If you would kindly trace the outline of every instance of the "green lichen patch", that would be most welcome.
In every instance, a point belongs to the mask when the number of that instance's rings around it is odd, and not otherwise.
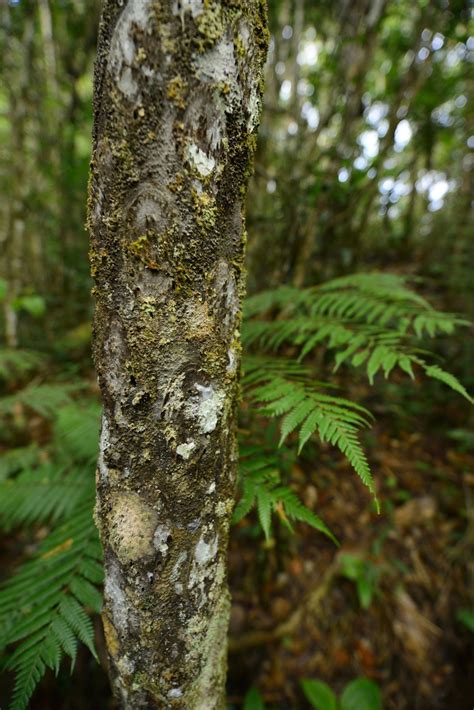
[[[177,75],[167,83],[167,98],[171,100],[179,109],[185,109],[186,105],[186,98],[188,89],[188,85],[181,75]]]
[[[196,26],[200,36],[197,42],[198,51],[202,52],[211,47],[223,36],[225,28],[223,17],[222,9],[220,4],[213,5],[211,6],[209,2],[205,0],[205,10],[195,18]]]
[[[215,198],[206,192],[197,190],[196,188],[192,188],[191,192],[196,216],[196,222],[204,233],[211,229],[215,226],[218,213]]]

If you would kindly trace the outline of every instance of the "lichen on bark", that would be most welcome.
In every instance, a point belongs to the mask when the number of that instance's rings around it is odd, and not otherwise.
[[[172,707],[212,710],[225,707],[226,637],[230,603],[226,575],[226,553],[236,474],[235,415],[238,391],[240,313],[244,273],[244,198],[255,142],[267,40],[264,0],[105,0],[102,16],[95,76],[94,140],[89,200],[90,259],[95,284],[94,355],[104,406],[100,453],[98,462],[96,518],[104,548],[106,582],[104,620],[113,689],[123,708]]]

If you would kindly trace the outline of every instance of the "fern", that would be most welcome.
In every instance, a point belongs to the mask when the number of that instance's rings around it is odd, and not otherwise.
[[[423,370],[427,376],[440,381],[473,403],[471,396],[454,376],[426,359],[428,354],[420,347],[422,338],[453,334],[455,327],[469,325],[466,321],[452,314],[437,311],[422,297],[407,287],[405,279],[397,275],[374,273],[342,277],[317,287],[301,289],[285,286],[253,296],[246,301],[243,340],[247,350],[244,360],[244,391],[250,406],[258,405],[260,414],[280,419],[280,447],[294,432],[298,432],[298,454],[313,435],[339,448],[373,495],[378,508],[373,479],[368,462],[358,437],[360,429],[370,425],[371,415],[363,408],[328,391],[328,384],[314,380],[311,368],[306,363],[315,350],[325,345],[328,351],[334,353],[334,371],[344,363],[364,368],[371,385],[380,371],[387,378],[396,367],[414,379],[416,368]],[[243,496],[237,508],[237,516],[249,510],[256,500],[261,524],[268,536],[269,512],[276,502],[269,492],[269,479],[262,473],[259,478],[252,474],[243,487]],[[297,351],[297,360],[282,357],[280,351],[284,346],[288,352]],[[267,357],[267,352],[276,352],[278,357]]]
[[[102,581],[101,549],[92,513],[95,494],[93,461],[97,447],[98,409],[94,403],[83,407],[79,404],[65,406],[56,412],[51,449],[47,454],[49,460],[34,466],[35,461],[26,459],[26,465],[19,473],[16,469],[22,460],[21,449],[17,453],[17,467],[10,466],[10,477],[0,483],[0,525],[6,529],[20,525],[24,527],[44,523],[50,526],[49,534],[39,546],[32,559],[24,563],[14,575],[0,587],[0,651],[8,651],[3,668],[15,672],[15,684],[11,708],[21,710],[26,707],[35,688],[48,667],[57,672],[64,656],[69,656],[74,664],[78,641],[84,643],[95,657],[92,623],[87,611],[99,611],[103,602],[99,587]],[[70,402],[69,395],[57,399],[62,402]],[[48,416],[53,414],[47,406]]]
[[[358,438],[358,430],[370,425],[371,415],[366,409],[348,400],[328,394],[322,390],[322,384],[312,381],[308,370],[302,369],[296,374],[285,376],[279,362],[275,373],[272,360],[258,360],[256,365],[250,358],[243,362],[250,369],[250,378],[244,375],[243,382],[246,393],[250,401],[256,404],[264,405],[261,412],[272,417],[282,416],[280,446],[294,430],[299,430],[298,452],[300,452],[313,434],[317,432],[322,442],[327,442],[339,448],[346,457],[363,482],[373,494],[378,508],[373,480],[367,460]]]
[[[76,384],[42,384],[30,383],[20,391],[0,399],[0,415],[4,415],[10,413],[14,407],[20,404],[47,419],[53,419],[56,415],[58,410],[71,402],[71,394],[79,389],[80,385]]]
[[[9,381],[23,377],[37,371],[45,362],[45,355],[31,350],[11,349],[0,349],[0,380]]]
[[[78,637],[95,656],[92,624],[83,607],[99,612],[101,607],[101,595],[95,586],[102,581],[101,550],[92,516],[93,486],[90,493],[67,522],[57,527],[40,546],[33,560],[24,564],[19,571],[0,588],[0,650],[12,644],[18,644],[14,652],[9,655],[4,668],[15,672],[16,678],[11,710],[21,710],[26,707],[35,687],[48,667],[57,672],[63,656],[68,655],[74,664]]]
[[[0,483],[0,526],[6,530],[19,525],[30,525],[49,521],[54,522],[71,514],[84,497],[84,488],[90,488],[91,471],[77,470],[69,471],[59,468],[56,463],[49,462],[41,465],[35,469],[25,470],[15,478]]]
[[[234,511],[233,522],[237,523],[241,520],[256,506],[259,522],[267,540],[271,538],[272,516],[275,512],[283,523],[292,530],[290,520],[301,521],[326,535],[337,544],[337,540],[329,529],[318,516],[304,505],[289,487],[281,484],[281,474],[277,457],[269,454],[261,447],[251,447],[241,446],[240,474],[241,492],[241,497]]]
[[[66,461],[72,461],[90,463],[95,463],[98,451],[99,429],[101,407],[95,402],[76,402],[63,407],[58,411],[54,429],[53,444],[56,448],[58,455]]]
[[[37,463],[38,460],[39,450],[36,444],[29,444],[31,445],[11,449],[8,451],[1,454],[0,461],[0,482],[2,482],[10,476],[23,470],[29,468]]]
[[[334,350],[335,370],[348,361],[354,367],[365,366],[369,381],[373,383],[375,375],[381,370],[387,378],[396,366],[413,377],[413,365],[421,366],[427,375],[441,381],[472,402],[471,398],[454,376],[440,375],[440,370],[420,357],[422,353],[418,342],[423,338],[452,334],[456,327],[470,325],[466,321],[452,314],[437,311],[423,298],[406,287],[405,278],[390,274],[358,274],[333,280],[318,287],[299,290],[284,287],[259,294],[247,300],[246,311],[251,318],[243,327],[243,341],[248,348],[257,346],[267,351],[276,351],[284,345],[297,346],[299,353],[299,360],[303,360],[324,343],[330,351]],[[270,309],[277,311],[269,321],[262,317]]]

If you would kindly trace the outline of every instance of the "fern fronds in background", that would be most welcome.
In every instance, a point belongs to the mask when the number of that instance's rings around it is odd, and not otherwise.
[[[320,286],[299,290],[285,287],[262,293],[248,299],[245,310],[250,318],[244,325],[243,338],[246,347],[258,347],[264,351],[276,351],[284,345],[297,346],[299,360],[303,360],[324,344],[330,351],[334,351],[335,371],[345,362],[357,367],[364,365],[369,380],[372,384],[375,376],[381,370],[387,378],[396,366],[413,377],[413,366],[420,366],[429,377],[440,380],[472,402],[471,398],[454,376],[427,362],[421,349],[421,338],[433,338],[438,335],[451,335],[457,327],[470,324],[453,314],[437,311],[423,298],[406,287],[406,279],[398,275],[374,273],[349,276],[335,279]],[[264,318],[270,309],[272,318]]]
[[[93,402],[72,402],[70,394],[73,390],[61,384],[47,385],[47,402],[38,407],[36,398],[24,395],[36,391],[46,387],[29,385],[19,393],[26,406],[48,418],[55,416],[51,445],[42,452],[42,462],[36,446],[12,449],[0,485],[0,526],[7,530],[20,525],[27,528],[41,523],[49,526],[48,536],[38,545],[32,558],[21,565],[14,575],[0,586],[0,651],[6,653],[3,669],[15,672],[15,685],[11,706],[12,710],[23,710],[48,667],[57,672],[64,656],[69,656],[74,664],[79,640],[95,655],[92,623],[88,613],[100,611],[102,600],[100,586],[102,582],[101,549],[92,514],[95,496],[94,469],[98,437],[98,406]],[[53,402],[60,408],[54,411]]]
[[[11,710],[23,710],[27,705],[35,687],[48,667],[57,673],[63,656],[68,655],[74,664],[79,638],[95,656],[92,625],[85,608],[99,612],[102,598],[97,586],[102,580],[101,549],[92,516],[94,490],[93,483],[72,516],[52,531],[39,547],[34,558],[22,566],[17,573],[0,588],[0,649],[16,643],[16,648],[7,658],[4,668],[15,672],[16,678]]]
[[[12,349],[5,349],[0,349],[0,380],[9,381],[23,377],[37,371],[40,366],[44,365],[46,359],[44,355],[35,351],[30,350]]]
[[[19,404],[31,410],[47,419],[54,417],[58,410],[66,405],[71,403],[71,395],[80,388],[81,384],[69,384],[61,383],[55,384],[39,383],[30,383],[21,390],[9,396],[6,396],[0,399],[0,415],[8,414],[13,408]]]
[[[333,372],[344,363],[356,367],[364,366],[370,384],[381,370],[387,378],[397,367],[414,379],[417,367],[429,377],[440,381],[473,403],[473,399],[455,376],[427,361],[422,339],[452,334],[456,327],[470,324],[453,314],[436,311],[423,297],[406,287],[406,279],[398,275],[374,273],[353,275],[335,279],[320,286],[304,289],[285,286],[247,298],[242,338],[247,350],[243,362],[243,388],[249,411],[257,409],[258,415],[280,419],[280,446],[298,432],[297,449],[299,454],[312,435],[339,448],[372,494],[379,511],[372,474],[358,435],[361,429],[370,426],[372,417],[366,409],[327,390],[334,385],[316,379],[312,368],[315,353],[325,349],[334,358]],[[262,458],[261,470],[257,470],[242,466],[242,497],[236,509],[235,517],[240,520],[256,503],[261,525],[268,538],[271,510],[283,504],[283,496],[273,469],[269,469]],[[287,357],[296,351],[296,358]]]

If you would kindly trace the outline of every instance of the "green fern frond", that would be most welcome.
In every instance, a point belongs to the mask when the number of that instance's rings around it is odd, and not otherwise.
[[[0,482],[17,473],[22,470],[29,469],[37,463],[39,450],[36,444],[30,444],[30,445],[11,449],[1,454],[0,459]]]
[[[428,365],[420,360],[416,360],[423,368],[425,372],[429,377],[440,381],[464,397],[472,404],[474,404],[474,400],[463,386],[454,375],[445,371],[437,365]]]
[[[17,643],[15,650],[9,656],[4,668],[15,672],[15,686],[11,708],[18,710],[26,708],[36,686],[48,667],[57,672],[63,656],[68,655],[74,663],[77,649],[77,639],[82,640],[95,656],[92,625],[85,611],[84,605],[98,612],[101,606],[101,596],[95,585],[101,582],[101,549],[92,516],[93,487],[67,522],[56,527],[39,547],[34,558],[20,567],[17,573],[0,587],[0,650]]]
[[[233,522],[237,523],[256,506],[259,523],[267,540],[271,538],[272,514],[276,513],[282,521],[292,530],[289,520],[294,520],[306,523],[327,536],[337,544],[337,540],[329,529],[319,517],[312,511],[305,507],[293,491],[288,487],[281,484],[281,474],[279,469],[277,457],[273,454],[269,454],[263,449],[259,447],[242,447],[241,454],[240,471],[241,497],[234,511]]]
[[[53,444],[56,448],[59,455],[69,461],[90,463],[95,462],[98,452],[98,448],[100,421],[101,408],[96,402],[76,402],[66,405],[58,411],[54,427]]]
[[[282,416],[280,446],[294,430],[299,430],[299,453],[313,434],[317,433],[321,441],[330,443],[340,449],[364,483],[375,497],[374,483],[367,460],[357,435],[360,428],[370,426],[371,414],[364,408],[345,399],[323,393],[310,381],[296,381],[267,371],[260,374],[264,382],[248,389],[247,394],[250,400],[257,404],[264,405],[261,411],[268,416],[277,417]]]
[[[334,291],[344,293],[348,290],[351,291],[356,291],[362,294],[369,295],[387,302],[397,301],[404,302],[413,303],[426,308],[431,308],[430,304],[422,297],[417,293],[406,287],[407,278],[401,275],[391,273],[371,272],[369,273],[358,273],[336,278],[329,281],[315,288],[315,290],[325,293]]]
[[[323,344],[334,353],[335,370],[348,361],[355,367],[365,366],[370,384],[380,370],[387,378],[396,366],[414,378],[413,364],[419,359],[421,338],[452,334],[456,327],[470,325],[467,321],[453,314],[437,311],[421,296],[406,287],[406,280],[395,274],[358,274],[335,279],[320,286],[301,290],[284,288],[281,295],[279,289],[252,297],[249,312],[254,316],[244,323],[242,336],[245,347],[276,352],[284,345],[298,347],[300,362]],[[437,376],[439,372],[425,363],[422,367],[428,375],[440,380],[464,396],[468,394],[446,376]],[[270,306],[275,312],[270,320],[263,317]]]
[[[272,490],[272,496],[277,505],[279,504],[283,506],[285,515],[291,520],[305,523],[329,537],[337,546],[339,543],[334,535],[321,519],[315,513],[305,506],[302,502],[292,490],[284,485]]]
[[[44,365],[46,360],[44,355],[35,351],[20,349],[2,349],[0,351],[0,380],[9,381],[27,376],[36,371]]]
[[[71,394],[78,389],[79,385],[69,384],[41,384],[31,383],[15,394],[0,399],[0,415],[9,413],[16,405],[20,404],[29,409],[48,419],[53,418],[59,409],[71,402]]]
[[[70,471],[59,468],[55,462],[43,463],[39,468],[24,471],[15,478],[0,482],[0,526],[6,530],[19,525],[30,525],[49,521],[53,522],[71,514],[84,497],[90,492],[93,479],[91,470],[76,470]]]
[[[244,305],[244,318],[247,319],[266,312],[274,308],[280,309],[297,304],[304,296],[304,291],[298,288],[286,285],[282,285],[277,289],[263,291],[246,299]]]

